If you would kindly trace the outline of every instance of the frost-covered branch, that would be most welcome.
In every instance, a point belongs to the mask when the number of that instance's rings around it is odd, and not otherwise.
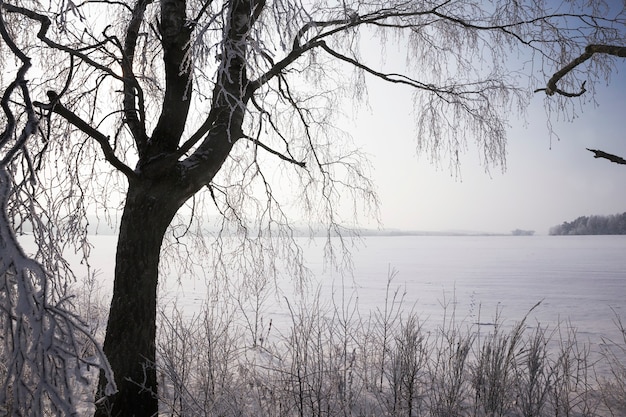
[[[17,239],[13,229],[13,222],[8,213],[8,204],[17,194],[16,178],[27,178],[26,184],[36,182],[36,177],[26,147],[28,141],[36,133],[40,121],[35,112],[25,76],[31,65],[29,58],[15,43],[6,29],[3,16],[3,3],[0,3],[0,36],[15,58],[19,67],[14,79],[4,88],[0,105],[4,114],[5,125],[0,134],[0,354],[2,365],[0,372],[0,413],[5,415],[42,416],[51,414],[68,416],[77,414],[76,388],[87,383],[85,372],[91,366],[102,368],[109,381],[113,381],[111,370],[98,344],[77,316],[72,313],[69,296],[54,292],[57,271],[49,271],[40,263],[25,253]],[[82,357],[80,353],[85,343],[93,345],[96,354],[92,357]],[[14,160],[21,154],[27,162],[26,168]],[[18,110],[26,115],[26,119],[14,113]],[[108,389],[115,390],[115,384],[110,382]],[[33,204],[22,209],[32,211]],[[33,218],[38,213],[30,213]]]

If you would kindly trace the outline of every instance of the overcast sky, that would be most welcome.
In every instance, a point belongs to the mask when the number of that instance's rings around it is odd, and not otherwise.
[[[512,119],[508,139],[507,169],[504,174],[496,167],[488,175],[478,161],[478,150],[469,138],[470,146],[462,161],[461,178],[453,177],[445,160],[439,167],[432,165],[425,156],[417,156],[410,93],[405,89],[392,87],[369,88],[371,111],[364,111],[354,126],[348,128],[370,157],[374,166],[373,177],[380,196],[383,227],[429,231],[460,230],[507,233],[516,228],[535,230],[537,234],[547,234],[550,227],[583,215],[620,213],[626,211],[626,165],[619,165],[604,159],[596,159],[585,148],[600,149],[626,158],[626,60],[620,73],[614,74],[610,86],[601,81],[597,88],[597,108],[592,103],[581,107],[577,118],[571,122],[559,122],[553,118],[554,129],[561,139],[550,141],[543,93],[536,94],[527,116],[526,125],[516,117]]]

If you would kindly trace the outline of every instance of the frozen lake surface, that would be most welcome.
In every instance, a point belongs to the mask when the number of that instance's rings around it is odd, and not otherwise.
[[[619,335],[614,322],[616,312],[626,321],[626,236],[378,236],[365,238],[352,252],[354,267],[352,276],[324,270],[321,240],[315,239],[305,247],[305,257],[318,282],[322,298],[341,293],[357,301],[362,317],[370,311],[384,306],[387,278],[391,269],[398,271],[391,285],[392,289],[400,287],[405,296],[404,307],[416,311],[422,320],[436,325],[441,323],[444,300],[453,303],[457,319],[469,324],[492,322],[497,310],[505,321],[519,321],[538,301],[543,303],[531,313],[528,324],[554,325],[568,321],[576,328],[579,342],[590,342],[594,351],[605,337],[616,339]],[[197,311],[205,298],[202,279],[182,279],[182,288],[172,280],[162,295],[164,303],[176,299],[179,307],[190,313]],[[101,271],[100,277],[105,288],[110,286],[113,272],[115,236],[93,236],[92,266]],[[271,319],[277,324],[288,318],[285,304],[269,299],[263,310],[266,321]]]
[[[518,320],[538,302],[543,302],[533,315],[544,324],[569,318],[579,329],[579,334],[600,334],[614,330],[612,309],[621,314],[626,313],[626,236],[417,236],[413,237],[380,237],[367,239],[367,248],[354,254],[356,283],[360,286],[360,302],[366,305],[375,305],[380,298],[389,265],[399,271],[394,283],[406,286],[406,301],[411,304],[415,302],[417,311],[435,317],[441,314],[440,303],[445,294],[448,299],[455,297],[458,316],[475,316],[479,304],[484,318],[492,317],[498,307],[504,318]]]

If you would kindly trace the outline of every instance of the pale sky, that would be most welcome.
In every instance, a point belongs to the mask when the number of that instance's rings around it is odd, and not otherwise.
[[[461,178],[453,176],[445,159],[436,167],[425,156],[416,153],[415,125],[410,88],[378,82],[368,82],[368,101],[355,119],[339,126],[353,136],[354,143],[368,155],[373,167],[371,178],[376,187],[380,202],[380,220],[383,228],[422,231],[456,231],[508,233],[515,229],[533,230],[538,234],[547,234],[550,227],[588,215],[606,215],[626,212],[626,166],[613,163],[605,159],[596,159],[585,148],[599,149],[626,158],[626,60],[616,58],[616,66],[621,70],[612,74],[610,85],[601,80],[596,85],[596,107],[593,103],[579,104],[577,118],[572,121],[559,121],[557,113],[552,115],[552,125],[560,140],[550,137],[543,93],[535,93],[525,121],[512,114],[508,136],[506,170],[503,174],[497,166],[487,174],[478,159],[479,152],[472,138],[467,138],[468,150],[462,157]],[[376,228],[377,222],[362,222],[358,226]],[[365,52],[380,58],[380,49]],[[388,51],[393,59],[398,59],[398,51]],[[352,117],[348,109],[345,116]]]
[[[626,105],[626,60],[622,60],[623,71],[614,74],[609,87],[603,80],[597,88],[597,107],[587,103],[573,122],[558,122],[554,116],[553,125],[561,140],[550,140],[543,93],[537,93],[528,111],[526,127],[516,116],[510,122],[506,173],[495,167],[488,175],[478,161],[478,150],[468,138],[470,146],[462,161],[461,178],[456,180],[449,170],[447,161],[443,161],[440,167],[433,166],[426,157],[417,155],[410,95],[406,89],[391,87],[369,90],[371,111],[364,111],[355,126],[348,127],[357,143],[369,154],[374,167],[372,175],[380,194],[382,227],[429,231],[460,230],[505,233],[517,228],[535,230],[537,234],[547,234],[550,227],[583,215],[621,213],[626,211],[626,166],[613,163],[605,159],[596,159],[585,148],[600,149],[626,158]]]

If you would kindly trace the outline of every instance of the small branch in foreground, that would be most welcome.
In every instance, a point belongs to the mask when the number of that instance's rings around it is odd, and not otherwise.
[[[625,164],[626,166],[626,159],[623,158],[616,155],[610,154],[600,150],[585,148],[589,151],[595,153],[594,158],[603,158],[619,164]]]

